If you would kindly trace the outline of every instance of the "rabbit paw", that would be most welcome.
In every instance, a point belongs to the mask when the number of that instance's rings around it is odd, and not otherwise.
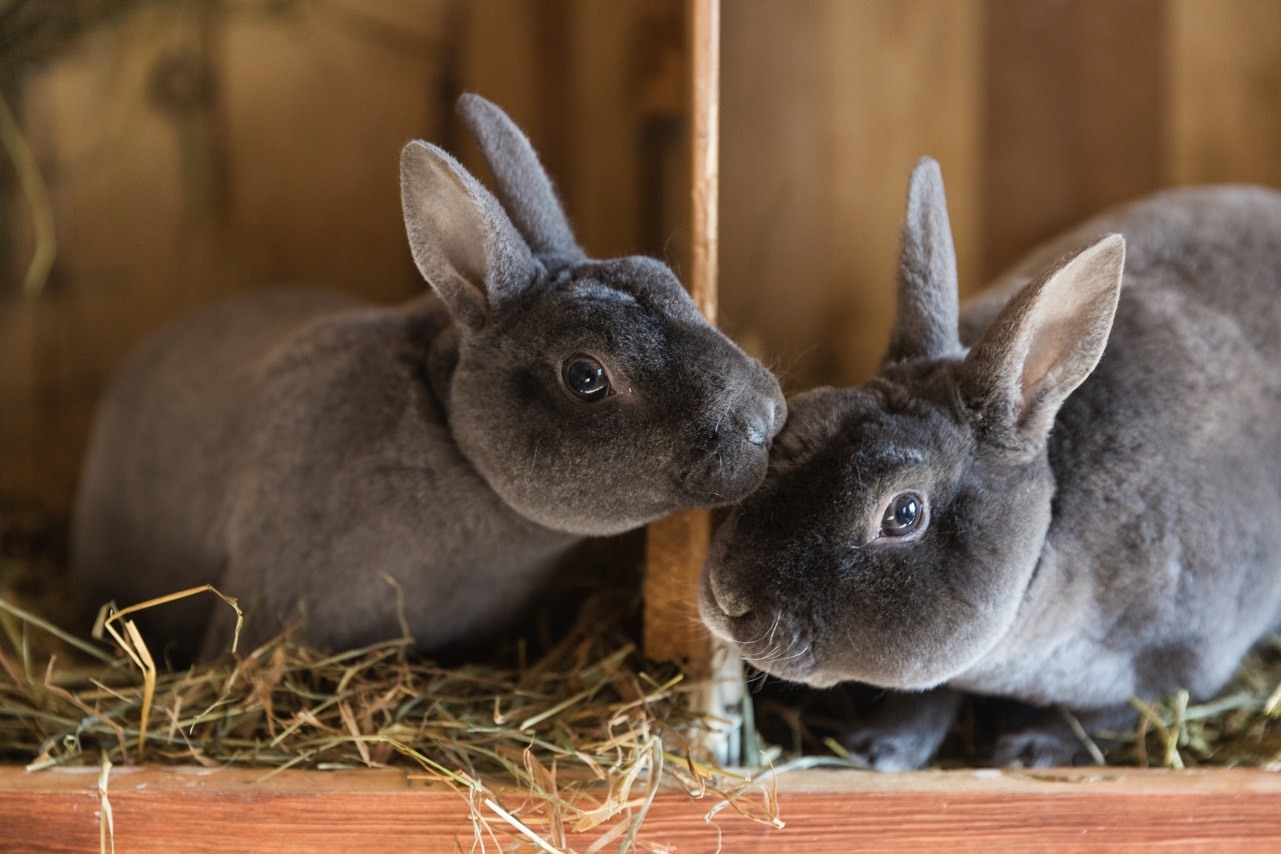
[[[1043,709],[1027,724],[998,737],[993,748],[992,762],[997,766],[1044,767],[1094,764],[1101,761],[1100,750],[1114,747],[1115,743],[1099,735],[1108,731],[1119,732],[1133,726],[1134,712],[1127,705],[1075,714],[1056,708]],[[1089,733],[1089,740],[1084,739],[1080,733]]]
[[[852,758],[863,762],[873,770],[889,772],[916,770],[928,763],[938,746],[939,739],[932,738],[931,734],[863,724],[842,736],[841,742]]]
[[[998,738],[993,751],[993,764],[1000,766],[1035,768],[1088,764],[1089,755],[1074,734],[1065,727],[1061,731],[1048,728],[1042,729],[1031,729],[1003,735]]]
[[[861,760],[874,770],[892,772],[918,769],[926,765],[937,751],[949,729],[960,702],[960,694],[949,689],[941,688],[922,693],[887,693],[876,705],[868,719],[852,723],[841,735],[839,740],[852,757]]]

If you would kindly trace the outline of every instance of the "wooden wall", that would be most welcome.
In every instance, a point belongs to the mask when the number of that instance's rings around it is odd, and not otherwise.
[[[231,4],[167,0],[149,4],[83,36],[57,60],[27,71],[16,90],[23,131],[43,172],[57,218],[57,265],[42,295],[32,298],[19,291],[32,243],[27,208],[10,175],[0,207],[14,250],[0,266],[0,500],[29,496],[58,509],[70,499],[95,403],[104,383],[137,341],[164,323],[228,295],[273,284],[307,282],[343,289],[377,300],[398,300],[424,287],[410,260],[401,220],[396,165],[403,142],[416,136],[439,142],[484,176],[482,163],[453,116],[453,102],[460,90],[478,91],[503,105],[528,132],[555,176],[585,247],[601,255],[669,251],[684,208],[670,203],[660,187],[682,185],[682,7],[679,0],[544,0],[253,0]]]
[[[51,193],[58,233],[57,266],[44,295],[26,298],[18,289],[30,244],[29,215],[10,172],[0,169],[0,225],[13,251],[0,251],[0,496],[30,496],[60,508],[71,494],[93,405],[105,379],[140,338],[169,319],[222,296],[275,282],[314,281],[388,301],[420,288],[405,247],[394,172],[398,149],[411,136],[437,140],[479,168],[451,113],[456,92],[470,88],[498,101],[527,129],[554,175],[585,247],[602,256],[642,250],[682,264],[686,241],[683,3],[679,0],[262,0],[231,4],[174,0],[145,7],[81,38],[58,59],[27,71],[15,93],[22,124]],[[1032,244],[1091,211],[1163,185],[1228,180],[1281,184],[1281,0],[726,0],[723,10],[720,301],[724,326],[778,368],[789,388],[860,380],[873,368],[887,335],[899,222],[907,171],[926,152],[940,160],[947,184],[964,288],[972,290]]]

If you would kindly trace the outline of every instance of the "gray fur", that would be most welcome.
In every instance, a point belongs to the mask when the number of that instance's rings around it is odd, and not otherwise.
[[[1158,697],[1183,686],[1202,698],[1222,687],[1247,649],[1281,619],[1281,193],[1247,186],[1171,190],[1104,215],[1043,248],[961,313],[961,340],[970,349],[944,355],[925,345],[917,358],[890,359],[877,377],[858,389],[817,389],[792,399],[789,423],[776,442],[766,482],[722,525],[702,577],[702,616],[715,633],[737,644],[749,662],[781,677],[821,686],[854,680],[911,692],[940,686],[1064,707],[1093,720],[1116,716],[1131,696]],[[1063,725],[1013,735],[997,749],[998,760],[1046,763],[1075,759],[1080,747]],[[892,495],[914,489],[927,499],[927,526],[912,537],[879,537],[881,515]],[[925,163],[914,172],[912,198],[942,198],[933,167]],[[915,269],[947,270],[909,247],[915,214],[909,212],[904,264]],[[918,287],[953,290],[942,272]],[[939,733],[918,731],[926,756]],[[1066,249],[1083,247],[1062,264],[1054,262]]]
[[[429,143],[409,142],[400,161],[406,228],[414,260],[434,291],[397,307],[377,307],[314,291],[264,293],[230,303],[160,334],[137,353],[110,386],[96,423],[74,513],[74,584],[94,605],[111,597],[123,604],[210,581],[251,607],[246,643],[257,643],[303,615],[310,641],[345,648],[400,634],[393,578],[404,594],[404,614],[418,645],[433,652],[500,631],[582,538],[623,532],[684,507],[730,503],[745,496],[764,476],[768,445],[785,418],[785,405],[772,375],[704,321],[669,268],[642,256],[600,262],[583,258],[529,143],[495,105],[467,95],[459,105],[501,185],[506,209],[449,155]],[[197,644],[211,607],[205,599],[148,611],[156,644],[178,642],[187,653]],[[602,401],[579,402],[561,382],[561,365],[580,352],[604,363],[615,393]],[[209,631],[209,649],[226,639],[222,624]]]

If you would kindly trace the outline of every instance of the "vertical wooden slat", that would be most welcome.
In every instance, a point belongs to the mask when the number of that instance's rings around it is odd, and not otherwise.
[[[1147,193],[1159,185],[1162,168],[1165,0],[1131,0],[1125,3],[1060,2],[1056,0],[986,0],[984,114],[986,121],[984,203],[984,265],[987,276],[995,275],[1032,246],[1106,206]],[[1225,15],[1232,4],[1215,4]]]
[[[691,27],[691,109],[692,201],[691,295],[708,321],[715,324],[717,318],[717,295],[719,164],[720,0],[694,0]]]
[[[945,183],[962,287],[974,287],[978,208],[976,203],[981,145],[981,5],[973,0],[905,0],[849,3],[827,0],[814,43],[824,54],[823,106],[820,116],[823,147],[815,146],[821,172],[819,202],[825,211],[822,278],[814,294],[823,328],[811,331],[808,343],[822,349],[819,382],[854,383],[863,381],[877,368],[887,344],[894,308],[896,267],[908,175],[920,156],[930,155],[940,162]]]
[[[710,518],[707,510],[690,510],[651,524],[647,533],[644,644],[647,654],[660,659],[684,660],[697,676],[709,667],[711,650],[707,634],[698,621],[696,594],[699,576],[710,538]],[[693,0],[691,11],[691,155],[692,163],[690,292],[709,322],[715,322],[716,302],[719,104],[719,0]]]
[[[1220,182],[1249,182],[1281,186],[1281,3],[1276,0],[1235,0],[1230,4],[1206,0],[1170,0],[1167,56],[1169,65],[1166,182],[1173,184]]]

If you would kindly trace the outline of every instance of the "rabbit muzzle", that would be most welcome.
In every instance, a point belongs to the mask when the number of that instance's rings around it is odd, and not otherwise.
[[[745,498],[759,486],[766,474],[770,446],[786,416],[786,405],[781,398],[760,394],[754,399],[713,414],[694,424],[690,441],[690,458],[681,479],[681,488],[690,502],[710,506],[724,505]]]

